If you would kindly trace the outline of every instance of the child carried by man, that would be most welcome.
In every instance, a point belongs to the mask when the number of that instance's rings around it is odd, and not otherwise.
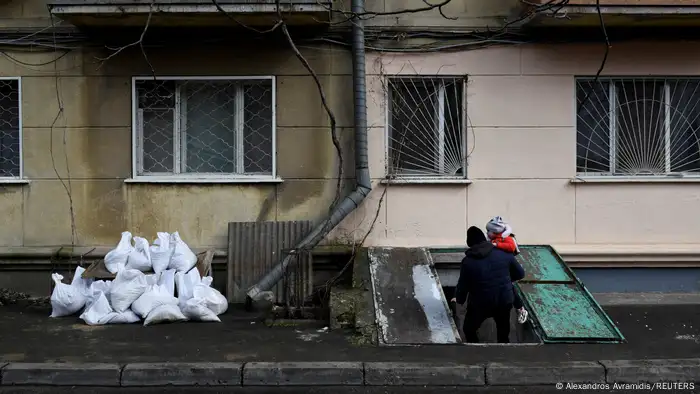
[[[497,248],[517,256],[520,252],[515,237],[509,224],[503,220],[501,216],[496,216],[489,221],[486,226],[487,235],[491,243]],[[522,301],[514,287],[513,289],[514,295],[514,307],[517,311],[518,317],[518,321],[521,325],[526,322],[528,317],[528,313],[525,309]]]

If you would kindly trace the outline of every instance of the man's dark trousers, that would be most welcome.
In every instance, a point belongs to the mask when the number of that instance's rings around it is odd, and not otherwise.
[[[511,303],[493,308],[485,308],[472,305],[468,305],[463,327],[466,341],[470,343],[479,343],[478,331],[483,322],[488,318],[492,317],[495,322],[497,330],[497,339],[498,343],[509,343],[511,309],[514,307]]]

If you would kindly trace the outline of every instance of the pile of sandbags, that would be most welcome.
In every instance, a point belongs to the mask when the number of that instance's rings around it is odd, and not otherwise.
[[[144,325],[191,320],[220,322],[219,315],[227,311],[228,301],[219,291],[211,287],[212,280],[210,276],[201,278],[196,267],[197,257],[176,232],[172,234],[161,232],[150,247],[146,239],[132,236],[131,232],[123,232],[119,244],[104,257],[105,268],[116,275],[113,281],[82,279],[83,267],[77,267],[71,284],[62,283],[63,277],[59,274],[51,275],[56,285],[51,297],[52,311],[51,317],[69,316],[83,310],[80,318],[89,325],[132,323],[144,320]]]

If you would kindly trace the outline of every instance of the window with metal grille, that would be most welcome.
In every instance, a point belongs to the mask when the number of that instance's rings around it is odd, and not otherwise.
[[[20,80],[17,78],[0,78],[0,178],[19,178],[22,176],[21,171],[21,119]]]
[[[466,174],[466,159],[464,126],[465,122],[464,93],[465,77],[394,77],[388,79],[388,125],[387,129],[388,143],[388,175],[392,177],[424,177],[428,178],[441,177],[465,178]]]
[[[186,177],[275,177],[274,133],[275,129],[274,108],[274,77],[263,78],[157,79],[135,79],[135,123],[137,142],[136,176],[168,175]]]
[[[593,78],[579,78],[576,83],[577,91],[577,172],[582,175],[649,176],[681,175],[700,175],[700,80],[684,78],[602,78],[597,81]]]

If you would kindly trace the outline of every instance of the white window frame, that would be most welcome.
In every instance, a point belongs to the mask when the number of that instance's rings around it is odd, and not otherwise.
[[[141,126],[141,112],[139,108],[139,100],[137,88],[137,81],[155,80],[153,76],[132,76],[132,178],[126,182],[167,183],[254,183],[277,182],[282,181],[277,177],[276,160],[276,76],[171,76],[157,77],[156,80],[163,81],[206,81],[217,80],[230,81],[269,80],[271,84],[271,111],[272,115],[271,124],[272,129],[271,142],[272,170],[270,175],[219,174],[178,173],[179,167],[174,165],[172,174],[141,174],[143,137]],[[181,148],[180,138],[173,137],[174,148],[173,153],[175,163],[180,162]],[[174,113],[175,119],[180,119],[179,114],[181,110],[179,99],[179,90],[176,90]],[[237,151],[242,152],[243,138],[237,138]],[[243,155],[236,154],[237,166],[243,166]],[[180,121],[174,123],[174,133],[177,134],[180,129]],[[242,105],[242,97],[236,97],[236,105]],[[243,133],[243,128],[238,126],[237,133]]]
[[[608,155],[610,172],[592,172],[584,173],[578,172],[578,152],[576,156],[576,178],[583,180],[612,180],[628,180],[632,181],[655,180],[671,180],[681,178],[693,181],[700,181],[700,174],[688,174],[671,172],[671,126],[670,122],[671,118],[670,113],[671,97],[669,81],[678,80],[698,80],[698,77],[668,76],[648,75],[650,76],[627,76],[599,77],[597,81],[608,83],[609,108],[608,113],[610,118],[609,135],[609,150]],[[615,119],[617,115],[615,102],[616,92],[615,83],[627,80],[645,80],[664,80],[664,128],[665,174],[655,175],[641,175],[615,174],[616,162],[616,136],[617,132]],[[578,101],[577,97],[580,81],[595,81],[596,77],[586,76],[575,76],[574,81],[574,106],[576,138],[576,149],[578,149],[578,108]]]
[[[22,77],[0,77],[0,80],[7,81],[17,81],[18,103],[18,112],[19,120],[18,124],[19,140],[19,172],[18,176],[0,176],[0,184],[13,184],[11,183],[25,184],[29,182],[28,180],[24,178],[24,169],[23,146],[23,121],[22,88]]]
[[[385,95],[385,129],[384,138],[385,145],[386,179],[392,183],[471,183],[468,179],[467,134],[468,122],[467,105],[467,91],[468,77],[464,75],[407,75],[393,75],[385,76],[383,83],[387,87]],[[461,155],[463,174],[459,175],[407,175],[391,174],[391,140],[390,136],[391,130],[391,114],[392,98],[390,85],[391,80],[404,79],[415,80],[419,79],[438,80],[444,81],[440,85],[443,93],[439,95],[438,102],[439,112],[437,117],[439,125],[438,132],[441,137],[439,144],[440,151],[435,159],[440,166],[444,166],[445,150],[444,125],[445,111],[445,96],[444,92],[445,86],[444,80],[452,79],[461,79],[462,89],[461,115],[462,127],[461,133],[462,137]]]

